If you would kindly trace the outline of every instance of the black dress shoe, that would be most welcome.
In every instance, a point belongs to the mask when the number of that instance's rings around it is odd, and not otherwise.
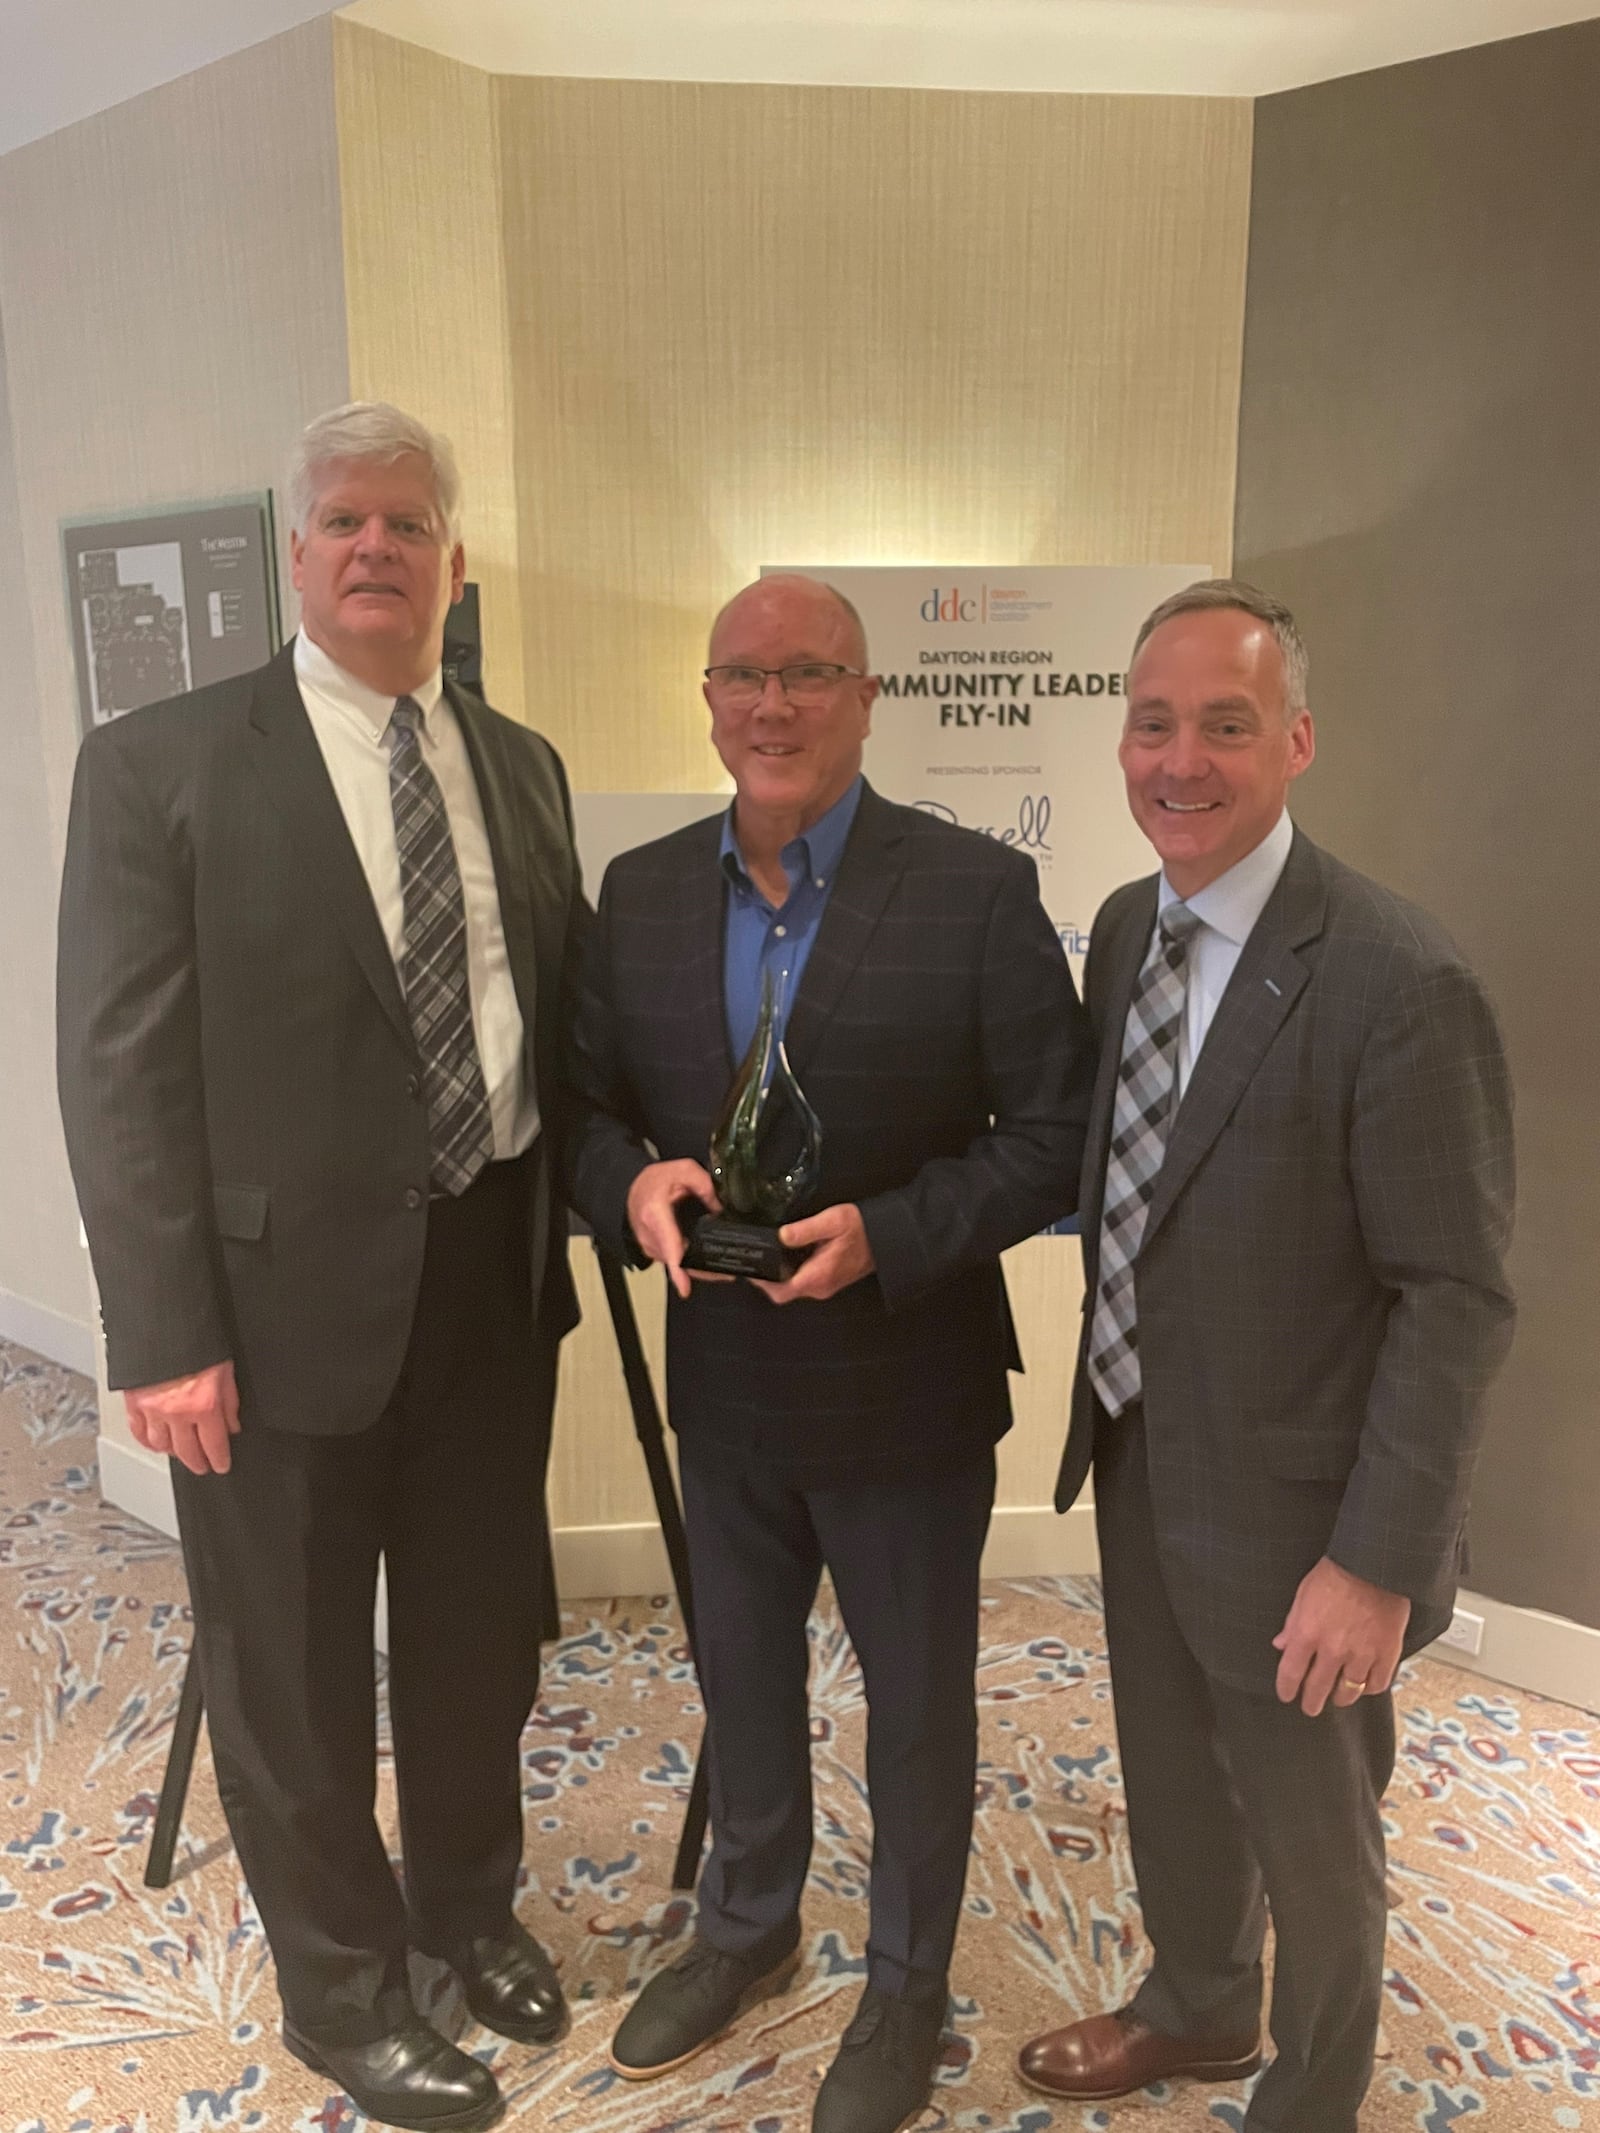
[[[718,2039],[748,2007],[786,1988],[797,1966],[798,1925],[780,1938],[774,1936],[744,1956],[725,1953],[698,1939],[684,1956],[657,1973],[644,1986],[614,2036],[610,2052],[612,2068],[629,2080],[648,2080],[669,2073]]]
[[[869,1984],[816,2097],[811,2133],[897,2133],[920,2114],[929,2096],[938,2059],[946,2000],[896,1999]]]
[[[307,2067],[336,2081],[364,2116],[413,2133],[474,2133],[493,2124],[503,2111],[503,2098],[491,2071],[446,2040],[417,2015],[400,2028],[370,2043],[336,2046],[303,2038],[285,2025],[282,2038],[289,2053]]]
[[[542,1946],[514,1919],[501,1933],[476,1938],[443,1951],[442,1959],[459,1977],[466,2003],[473,2016],[489,2030],[516,2041],[531,2044],[549,2043],[561,2033],[567,2018],[566,2004],[554,1967]]]

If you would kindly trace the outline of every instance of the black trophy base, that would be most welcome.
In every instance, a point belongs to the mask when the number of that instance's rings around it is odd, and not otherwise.
[[[792,1277],[808,1254],[806,1250],[782,1246],[777,1228],[741,1220],[725,1215],[703,1212],[697,1217],[690,1214],[685,1222],[687,1241],[682,1264],[687,1269],[780,1283]]]

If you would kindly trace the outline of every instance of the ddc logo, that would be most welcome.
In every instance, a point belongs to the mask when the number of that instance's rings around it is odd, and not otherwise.
[[[919,617],[926,623],[987,622],[988,588],[984,583],[976,596],[963,596],[955,584],[946,590],[935,586],[919,608]]]

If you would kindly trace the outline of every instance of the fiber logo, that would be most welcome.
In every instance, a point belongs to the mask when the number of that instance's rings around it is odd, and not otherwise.
[[[989,598],[987,584],[981,585],[976,594],[963,595],[955,584],[946,589],[935,586],[919,608],[919,617],[926,623],[985,623],[989,620],[988,604]]]

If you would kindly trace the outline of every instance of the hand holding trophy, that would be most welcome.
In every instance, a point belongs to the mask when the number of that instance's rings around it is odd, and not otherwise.
[[[718,1215],[682,1201],[679,1212],[689,1238],[682,1262],[685,1268],[779,1283],[791,1278],[806,1254],[803,1248],[784,1247],[777,1234],[782,1224],[803,1212],[821,1177],[822,1127],[790,1067],[780,1033],[778,1005],[770,971],[764,974],[760,1010],[751,1043],[728,1091],[710,1140],[709,1171],[723,1209]],[[795,1151],[785,1167],[771,1168],[774,1145]]]

